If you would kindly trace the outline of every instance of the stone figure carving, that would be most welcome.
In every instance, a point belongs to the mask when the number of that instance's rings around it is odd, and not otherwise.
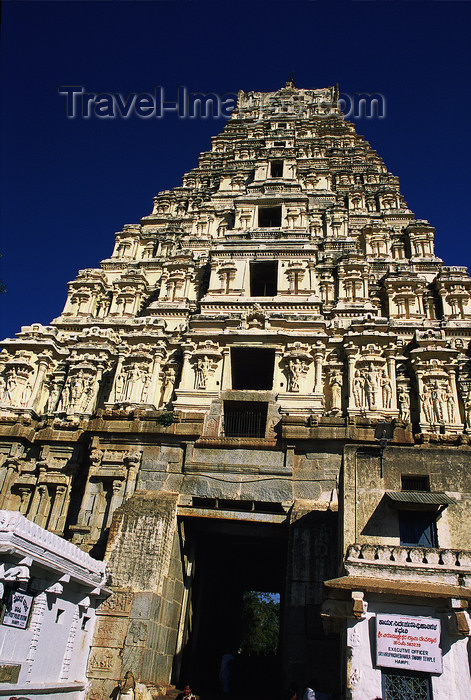
[[[88,375],[83,381],[82,389],[82,393],[80,398],[77,404],[77,410],[84,413],[90,411],[93,398],[94,394],[95,382],[94,377]]]
[[[300,388],[300,379],[304,368],[304,364],[301,359],[296,357],[297,358],[290,358],[287,363],[288,375],[288,391],[293,392],[299,392]]]
[[[441,388],[437,380],[432,384],[431,391],[431,395],[433,411],[432,414],[434,421],[432,422],[442,422],[444,419],[444,404],[442,392]]]
[[[352,392],[356,408],[362,408],[367,410],[386,409],[390,409],[392,405],[392,383],[385,368],[376,367],[373,362],[369,362],[368,365],[356,369],[352,385]]]
[[[70,381],[70,399],[69,410],[73,411],[77,408],[80,401],[81,401],[84,389],[84,383],[83,372],[81,369],[77,375],[73,375]]]
[[[211,367],[211,359],[206,355],[197,359],[195,374],[195,389],[206,389]]]
[[[32,385],[30,381],[26,381],[21,393],[20,400],[19,402],[21,407],[23,408],[27,406],[30,400],[32,391]]]
[[[466,427],[468,431],[471,430],[471,390],[463,400],[465,412],[465,419]]]
[[[364,378],[365,379],[364,386],[365,395],[367,407],[371,410],[376,407],[377,394],[378,386],[378,375],[377,370],[370,366],[369,370],[365,371]]]
[[[364,403],[363,399],[364,389],[365,380],[361,373],[359,369],[356,369],[353,381],[353,394],[356,408],[362,408]]]
[[[6,387],[6,383],[3,374],[0,374],[0,401],[1,403],[4,399],[4,395]]]
[[[121,398],[121,401],[132,401],[133,389],[137,384],[140,378],[140,373],[138,368],[135,364],[127,370],[124,382],[124,386]]]
[[[425,421],[429,423],[433,423],[433,409],[431,393],[430,389],[427,384],[424,384],[420,397],[422,405]]]
[[[151,381],[151,379],[150,375],[146,372],[144,372],[142,376],[142,385],[140,401],[143,403],[147,402],[148,398],[148,393]]]
[[[124,376],[122,370],[118,374],[115,379],[114,392],[114,397],[113,397],[115,404],[121,401],[123,397],[124,381]]]
[[[6,388],[4,402],[7,405],[14,405],[17,386],[17,379],[15,374],[11,373],[7,378],[6,383]]]
[[[331,375],[330,379],[331,393],[332,391],[331,402],[331,408],[332,412],[339,412],[341,409],[342,391],[342,387],[343,383],[342,376],[340,371],[334,371]]]
[[[170,365],[164,371],[163,387],[162,400],[162,404],[164,405],[168,404],[171,399],[173,392],[175,382],[176,378],[176,372],[175,368]]]
[[[425,421],[431,425],[445,422],[454,423],[455,419],[455,398],[451,387],[448,381],[439,381],[437,378],[432,380],[428,379],[424,383],[420,397]]]
[[[399,418],[401,420],[407,423],[411,422],[410,421],[410,400],[409,393],[405,386],[401,385],[398,389]]]
[[[49,395],[46,409],[47,413],[52,413],[56,409],[59,399],[61,392],[61,381],[57,380],[53,382],[51,390]]]
[[[381,386],[382,390],[382,394],[383,408],[391,408],[392,394],[392,386],[391,381],[388,376],[386,370],[383,370],[380,381]]]
[[[443,399],[446,403],[448,423],[454,423],[455,419],[455,401],[454,397],[453,392],[449,384],[447,384],[444,390],[444,397]]]
[[[459,384],[459,389],[461,398],[463,403],[464,411],[465,426],[468,433],[471,429],[471,378],[461,377]]]

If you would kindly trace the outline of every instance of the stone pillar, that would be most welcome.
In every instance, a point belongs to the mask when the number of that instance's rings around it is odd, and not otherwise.
[[[32,389],[29,404],[37,413],[40,406],[41,396],[41,391],[43,383],[45,373],[49,364],[50,358],[46,355],[38,355],[38,368]]]
[[[221,391],[225,391],[231,388],[232,384],[231,379],[231,363],[230,348],[223,348],[222,351],[223,361],[222,374],[221,387]]]
[[[15,460],[10,458],[5,462],[4,467],[6,467],[6,473],[0,494],[0,508],[8,508],[8,503],[10,496],[11,492],[11,488],[14,482],[15,478],[15,474],[18,473],[18,462]]]
[[[282,376],[280,364],[282,356],[282,351],[278,349],[275,351],[274,368],[273,387],[273,391],[279,392],[281,390],[280,383]]]
[[[423,381],[423,374],[424,374],[422,370],[416,370],[418,402],[419,408],[419,423],[428,425],[428,422],[425,416],[425,412],[424,412],[422,396],[424,384]]]
[[[104,529],[110,527],[112,518],[115,510],[117,509],[122,502],[123,496],[121,492],[122,490],[123,481],[120,479],[113,479],[112,486],[112,493],[108,515],[106,522],[103,525]]]
[[[52,530],[57,534],[63,534],[65,522],[64,508],[68,490],[66,485],[57,485],[55,498],[52,510],[51,510],[48,529]]]
[[[323,394],[322,372],[324,356],[324,352],[320,349],[316,349],[314,356],[315,360],[315,377],[314,394]]]
[[[121,392],[117,386],[117,380],[122,383],[122,368],[124,356],[123,354],[119,354],[112,388],[110,393],[109,402],[114,403],[120,400],[121,396]]]
[[[453,395],[454,405],[454,419],[453,423],[462,427],[461,420],[460,422],[459,404],[457,388],[456,379],[456,370],[454,366],[448,366],[447,369],[448,371],[450,384]]]
[[[93,475],[92,467],[91,467],[85,486],[80,508],[77,519],[77,525],[84,525],[88,526],[90,522],[87,522],[87,514],[90,509],[90,501],[92,493],[92,485],[91,478]]]
[[[356,349],[351,348],[346,350],[348,358],[348,363],[347,367],[348,371],[348,409],[352,409],[355,408],[355,405],[353,393],[353,384],[355,369],[356,353]]]
[[[391,384],[392,395],[391,400],[391,409],[397,410],[397,397],[396,374],[395,356],[396,350],[391,348],[386,351],[387,365],[387,371]]]
[[[180,390],[189,391],[193,390],[194,386],[194,374],[191,367],[190,360],[192,353],[190,349],[185,348],[183,352],[183,363],[181,379],[180,386]]]
[[[151,374],[151,380],[147,396],[147,403],[153,404],[156,409],[159,405],[160,394],[161,388],[159,385],[159,378],[161,369],[161,365],[164,355],[164,350],[159,348],[154,356]]]
[[[131,497],[135,490],[136,486],[137,477],[139,469],[140,463],[140,458],[136,455],[130,455],[130,457],[126,458],[127,466],[128,467],[126,483],[125,487],[124,500],[126,500]]]

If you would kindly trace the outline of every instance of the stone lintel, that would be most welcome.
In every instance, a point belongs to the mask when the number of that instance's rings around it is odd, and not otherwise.
[[[397,580],[392,580],[351,576],[345,576],[324,581],[324,586],[329,589],[334,589],[348,591],[354,591],[358,590],[371,593],[386,594],[397,596],[404,596],[437,599],[437,598],[446,599],[455,598],[467,600],[471,600],[471,588],[456,586],[445,584],[415,581]]]

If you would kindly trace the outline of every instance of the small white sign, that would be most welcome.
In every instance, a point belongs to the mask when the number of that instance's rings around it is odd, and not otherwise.
[[[442,673],[442,655],[440,645],[441,628],[439,619],[424,617],[417,617],[389,614],[376,614],[376,665],[433,673]]]
[[[30,609],[32,604],[33,596],[17,591],[11,591],[9,596],[4,615],[2,624],[5,625],[23,629],[27,627]]]

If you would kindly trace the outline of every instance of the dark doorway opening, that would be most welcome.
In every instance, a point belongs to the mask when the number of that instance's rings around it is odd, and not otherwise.
[[[275,296],[277,293],[277,285],[278,265],[277,261],[266,261],[262,262],[253,262],[250,266],[250,296]]]
[[[274,160],[276,161],[271,161],[270,168],[270,176],[273,178],[282,178],[283,176],[283,161],[281,160]]]
[[[186,640],[183,651],[181,672],[176,680],[180,684],[188,682],[197,694],[207,700],[218,700],[223,697],[220,676],[222,656],[229,654],[233,656],[229,661],[229,685],[231,696],[259,700],[269,700],[279,694],[282,682],[281,674],[280,611],[283,607],[287,541],[287,528],[283,525],[192,518],[184,520],[187,543],[194,550],[194,562]],[[251,634],[257,634],[257,638],[250,644]],[[263,629],[264,622],[268,625],[266,635]]]
[[[260,206],[258,212],[258,219],[259,227],[277,228],[281,227],[282,210],[281,206],[264,207]]]
[[[232,390],[271,390],[273,386],[274,360],[275,357],[274,350],[265,348],[231,348],[231,354],[232,376]]]

